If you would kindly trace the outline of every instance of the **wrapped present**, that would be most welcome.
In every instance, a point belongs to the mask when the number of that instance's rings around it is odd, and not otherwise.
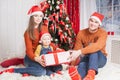
[[[65,51],[63,52],[56,52],[55,54],[55,52],[48,54],[44,55],[44,58],[46,66],[50,66],[62,64],[67,64],[71,61],[68,59],[70,55],[70,52],[69,51]]]

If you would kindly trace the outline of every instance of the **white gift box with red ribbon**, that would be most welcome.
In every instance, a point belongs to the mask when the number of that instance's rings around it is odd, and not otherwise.
[[[62,64],[69,64],[70,60],[68,59],[70,56],[70,52],[69,51],[65,51],[63,52],[58,52],[54,53],[54,52],[49,54],[45,54],[44,57],[45,62],[46,66],[50,66]]]

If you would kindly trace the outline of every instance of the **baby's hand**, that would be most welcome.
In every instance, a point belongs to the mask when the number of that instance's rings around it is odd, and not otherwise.
[[[40,55],[42,56],[35,57],[35,61],[42,65],[44,68],[45,66],[45,64],[44,55]]]
[[[44,67],[46,67],[44,57],[44,55],[39,56],[41,57],[41,59],[40,64]]]

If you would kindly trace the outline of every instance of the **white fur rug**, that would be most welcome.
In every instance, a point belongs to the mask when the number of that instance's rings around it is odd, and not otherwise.
[[[106,66],[100,69],[99,70],[99,74],[97,75],[96,76],[95,80],[120,80],[120,65],[112,63],[107,63]]]
[[[48,76],[35,77],[35,76],[24,77],[23,78],[21,74],[15,73],[4,73],[0,75],[0,80],[71,80],[71,79],[67,71],[65,70],[62,71],[63,75],[56,74],[55,76],[51,78]],[[107,63],[107,64],[104,68],[100,69],[99,70],[99,74],[97,75],[96,76],[95,80],[120,80],[120,65],[115,64],[111,63]],[[1,67],[0,67],[0,71],[6,69]],[[13,67],[19,67],[17,66],[10,66]]]
[[[0,75],[0,80],[71,80],[68,74],[64,73],[63,75],[56,74],[55,77],[50,78],[49,76],[44,76],[38,77],[32,76],[26,77],[22,77],[22,75],[21,74],[13,73],[2,73],[4,74]]]
[[[71,80],[70,76],[69,75],[67,70],[66,69],[67,65],[64,65],[63,68],[62,75],[60,74],[55,73],[55,76],[54,77],[44,76],[37,77],[33,76],[29,76],[23,77],[21,74],[17,73],[7,73],[9,72],[1,74],[0,76],[0,80]],[[19,65],[17,66],[11,66],[7,68],[13,68],[25,67],[23,65]],[[6,68],[2,68],[0,65],[0,71],[7,69]]]

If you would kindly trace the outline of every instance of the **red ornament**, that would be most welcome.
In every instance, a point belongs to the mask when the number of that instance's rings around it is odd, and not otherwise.
[[[47,7],[48,9],[50,5],[45,1],[44,1],[40,3],[41,10],[44,12],[45,10],[46,12]]]
[[[57,13],[55,17],[55,19],[58,23],[59,19],[59,14]]]
[[[71,37],[72,35],[70,29],[68,29],[68,33]]]
[[[63,34],[60,34],[60,41],[63,42],[64,36]]]
[[[62,33],[62,30],[59,28],[58,36],[59,35],[63,34]]]
[[[50,14],[49,19],[53,21],[54,19],[52,14],[51,16]]]
[[[60,17],[62,17],[63,11],[63,4],[61,4],[59,5],[60,9]]]
[[[64,25],[66,24],[62,21],[61,21],[58,23]]]
[[[52,23],[50,28],[53,30],[51,31],[54,31],[54,25]]]
[[[44,24],[48,26],[49,21],[46,19],[44,20]]]

